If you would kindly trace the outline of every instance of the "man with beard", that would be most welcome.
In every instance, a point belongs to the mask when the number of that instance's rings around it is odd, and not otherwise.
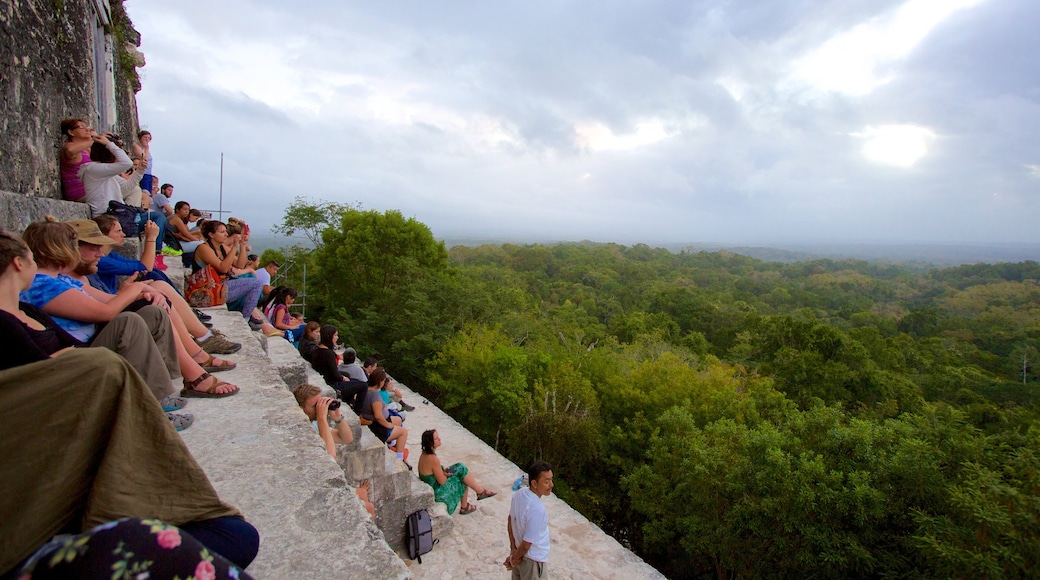
[[[131,311],[151,305],[159,306],[163,312],[163,322],[172,326],[176,355],[175,360],[167,360],[167,365],[180,370],[184,385],[180,397],[199,397],[214,398],[230,396],[238,393],[238,387],[212,377],[209,373],[231,370],[237,367],[235,363],[213,357],[198,346],[184,324],[183,320],[164,295],[154,288],[147,295],[129,304],[124,310]],[[113,299],[122,294],[122,289],[115,294],[97,289],[90,284],[89,276],[96,273],[98,261],[103,254],[103,245],[114,243],[112,239],[102,234],[97,223],[92,220],[73,220],[66,223],[76,231],[80,261],[70,277],[84,284],[84,291],[89,287],[88,295],[102,303]],[[188,351],[189,346],[194,352]]]

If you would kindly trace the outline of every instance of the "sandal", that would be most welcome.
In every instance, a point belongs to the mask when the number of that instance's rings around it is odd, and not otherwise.
[[[477,506],[471,502],[469,505],[460,509],[459,515],[467,515],[477,510]]]
[[[185,430],[193,424],[194,418],[192,414],[188,414],[166,413],[166,415],[178,432]]]
[[[205,354],[207,358],[205,361],[195,361],[205,372],[210,373],[232,370],[237,367],[236,363],[222,359],[217,359],[210,354],[201,350],[191,357],[194,359],[200,353]],[[213,364],[218,362],[222,364]]]
[[[193,381],[183,380],[183,388],[180,394],[181,397],[214,398],[221,398],[231,396],[237,394],[240,389],[236,386],[232,385],[234,390],[224,393],[217,393],[216,390],[223,385],[230,385],[228,383],[212,377],[208,372],[205,372]],[[214,382],[210,387],[204,390],[199,390],[195,388],[209,378],[213,378]]]
[[[180,397],[172,396],[164,397],[160,402],[164,412],[171,412],[182,408],[187,404],[186,400]]]
[[[477,494],[477,501],[489,498],[498,494],[496,493],[485,489],[481,493]]]

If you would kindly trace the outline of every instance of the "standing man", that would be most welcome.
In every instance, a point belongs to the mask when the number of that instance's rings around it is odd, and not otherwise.
[[[539,498],[549,495],[553,487],[553,473],[549,464],[544,461],[534,461],[527,470],[529,486],[516,492],[512,498],[507,527],[510,543],[510,554],[503,563],[507,570],[511,570],[513,580],[531,580],[548,578],[547,566],[550,544],[547,511]]]

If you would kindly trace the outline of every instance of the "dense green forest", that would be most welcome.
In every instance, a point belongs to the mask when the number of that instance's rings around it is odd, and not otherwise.
[[[335,323],[344,342],[381,358],[387,368],[519,465],[540,457],[554,464],[558,495],[670,577],[1027,577],[1040,568],[1040,381],[1040,264],[1033,262],[924,269],[855,261],[765,262],[726,252],[673,253],[652,247],[609,244],[511,245],[445,248],[422,223],[394,211],[380,212],[297,199],[276,231],[311,236],[316,249],[289,248],[265,254],[308,264],[308,318]],[[301,268],[292,268],[288,282],[299,285]]]

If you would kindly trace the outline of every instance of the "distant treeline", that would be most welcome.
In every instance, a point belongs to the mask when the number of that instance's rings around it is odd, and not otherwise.
[[[926,269],[858,261],[767,262],[730,252],[682,252],[617,244],[499,245],[444,248],[423,224],[399,214],[297,200],[287,211],[282,233],[304,232],[317,242],[314,250],[291,249],[288,257],[309,263],[308,316],[339,325],[341,338],[362,352],[377,354],[387,367],[518,464],[542,457],[556,466],[557,494],[670,577],[1027,577],[1040,568],[1040,426],[1037,422],[1040,356],[1040,264],[1027,262]]]

